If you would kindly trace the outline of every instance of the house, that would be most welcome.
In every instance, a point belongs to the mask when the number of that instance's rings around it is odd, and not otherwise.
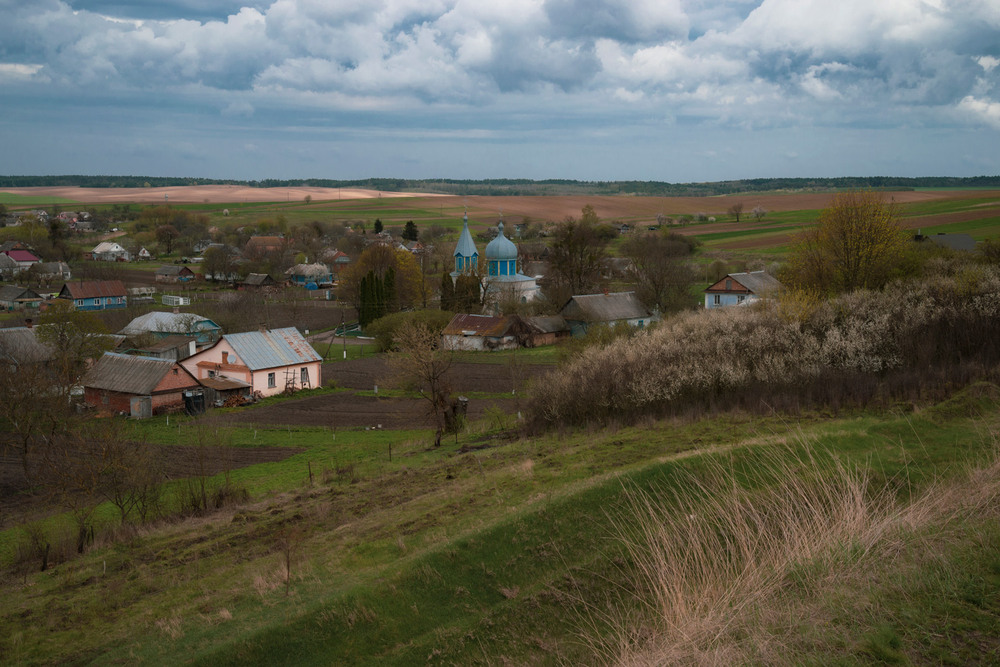
[[[572,296],[563,307],[560,312],[570,329],[573,336],[584,335],[589,327],[598,324],[613,325],[623,322],[640,329],[657,318],[639,301],[634,292],[622,292]]]
[[[752,303],[782,289],[781,283],[765,271],[729,274],[705,290],[705,305],[706,309]]]
[[[249,259],[263,259],[271,255],[282,252],[287,248],[287,242],[285,238],[281,236],[253,236],[247,242],[244,248],[244,256]]]
[[[532,339],[532,330],[518,315],[497,316],[470,314],[456,314],[441,332],[441,345],[444,350],[486,351],[505,350],[529,346]]]
[[[290,268],[285,272],[291,284],[298,286],[308,286],[312,284],[316,287],[328,287],[334,285],[333,273],[325,264],[317,263],[312,264],[298,264]]]
[[[103,412],[127,413],[134,417],[146,417],[183,408],[185,392],[200,391],[201,387],[191,373],[175,361],[106,352],[82,379],[85,403]]]
[[[37,309],[41,306],[42,301],[44,300],[42,296],[30,289],[10,285],[12,286],[0,286],[0,309],[9,311],[16,310],[22,310],[26,308]]]
[[[195,275],[193,271],[186,266],[180,265],[169,265],[160,267],[155,271],[154,278],[155,282],[170,283],[186,282],[194,279]]]
[[[136,256],[138,260],[143,261],[147,261],[153,259],[151,254],[145,247],[141,247]]]
[[[240,284],[239,289],[251,289],[253,290],[277,286],[276,282],[269,274],[249,273],[246,277]]]
[[[127,292],[121,280],[110,280],[108,281],[87,281],[65,284],[56,297],[71,300],[77,310],[99,310],[122,309],[127,308]]]
[[[116,242],[110,241],[104,241],[95,246],[90,253],[90,258],[96,261],[118,261],[127,262],[131,260],[131,255],[125,248]]]
[[[25,249],[10,249],[3,253],[16,262],[18,267],[18,271],[25,271],[42,261],[30,251]]]
[[[321,358],[294,326],[280,329],[255,331],[223,335],[218,342],[181,362],[197,379],[222,378],[241,381],[249,385],[255,394],[268,396],[290,391],[321,386]]]
[[[339,274],[351,264],[351,259],[347,254],[339,250],[329,250],[324,252],[321,258],[332,270],[334,274]]]
[[[218,340],[222,333],[221,327],[212,320],[193,313],[181,313],[176,307],[173,312],[153,311],[135,318],[118,333],[133,338],[148,334],[157,340],[179,335],[191,337],[202,347],[213,344]]]
[[[34,270],[38,278],[43,281],[64,280],[62,281],[70,280],[72,276],[70,267],[67,263],[59,261],[60,262],[43,262],[36,265]]]
[[[20,272],[20,267],[17,261],[16,261],[5,254],[0,253],[0,279],[9,280],[15,276]]]

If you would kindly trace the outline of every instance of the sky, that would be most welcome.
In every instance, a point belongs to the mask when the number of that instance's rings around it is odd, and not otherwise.
[[[772,177],[1000,175],[1000,0],[428,0],[0,0],[0,174],[66,174],[180,176],[227,179],[508,178],[697,182]]]

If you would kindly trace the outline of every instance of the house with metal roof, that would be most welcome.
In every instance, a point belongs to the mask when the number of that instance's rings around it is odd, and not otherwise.
[[[123,309],[127,307],[127,291],[122,281],[118,280],[109,280],[107,281],[92,281],[72,282],[64,284],[57,297],[72,301],[77,310],[98,310]]]
[[[120,261],[127,262],[131,260],[131,254],[122,246],[119,243],[111,241],[103,241],[93,248],[90,253],[91,259],[98,261]]]
[[[156,340],[178,335],[188,336],[194,338],[199,346],[203,347],[215,343],[222,334],[222,327],[210,319],[194,313],[182,313],[177,308],[173,312],[153,311],[137,317],[118,333],[130,337],[138,337],[148,333]]]
[[[214,345],[180,362],[197,379],[222,378],[242,381],[250,385],[255,393],[259,392],[262,397],[289,391],[322,386],[321,371],[322,358],[294,327],[278,329],[254,331],[223,335]]]
[[[16,262],[20,271],[26,271],[34,265],[40,263],[41,259],[27,249],[10,249],[3,253]]]
[[[729,274],[705,290],[705,309],[730,306],[747,305],[782,290],[782,283],[765,271],[756,271],[747,273],[735,273]]]
[[[604,324],[610,326],[623,322],[639,329],[658,319],[639,301],[634,292],[622,292],[572,296],[562,308],[560,314],[569,326],[573,336],[580,336],[585,334],[589,327],[598,324]]]
[[[135,417],[146,417],[184,408],[184,393],[200,391],[200,384],[190,372],[175,361],[106,352],[86,374],[81,383],[84,388],[84,402],[102,412],[125,413]]]
[[[9,280],[20,272],[21,268],[17,261],[2,253],[0,253],[0,278]]]

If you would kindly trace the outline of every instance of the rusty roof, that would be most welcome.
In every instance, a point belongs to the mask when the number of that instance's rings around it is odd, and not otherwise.
[[[121,280],[110,280],[106,281],[90,281],[65,283],[59,295],[61,297],[76,299],[83,299],[126,296],[126,290]]]
[[[202,378],[198,380],[202,386],[213,389],[217,391],[227,391],[251,388],[250,384],[240,380],[221,376],[208,378]]]

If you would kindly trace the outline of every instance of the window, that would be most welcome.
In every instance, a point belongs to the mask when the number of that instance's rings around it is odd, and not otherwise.
[[[272,388],[276,387],[276,381],[275,374],[276,373],[272,372],[267,374],[267,384],[268,388]]]
[[[309,384],[309,375],[308,368],[303,367],[300,371],[300,383],[303,387]]]
[[[738,295],[737,300],[738,303],[743,303],[746,298],[746,296],[744,295]]]
[[[715,293],[713,303],[715,305],[721,305],[721,295]]]
[[[209,370],[208,373],[208,377],[211,378],[215,378],[216,376],[216,372],[213,370]]]

